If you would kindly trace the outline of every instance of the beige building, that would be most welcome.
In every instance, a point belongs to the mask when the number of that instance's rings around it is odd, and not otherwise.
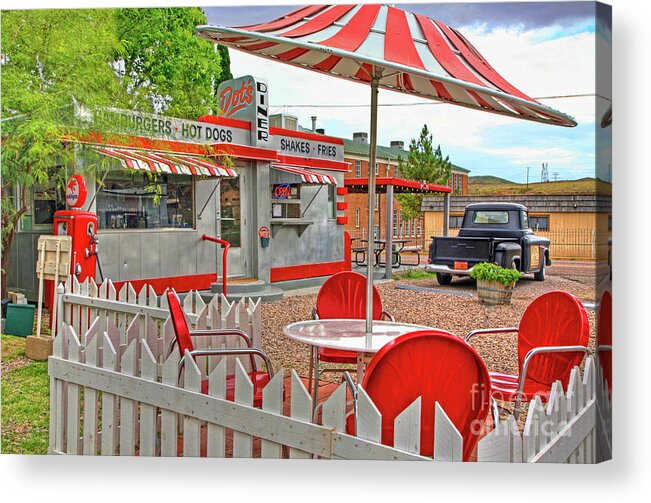
[[[462,224],[464,209],[468,204],[486,202],[505,202],[522,204],[528,208],[531,227],[537,234],[549,238],[551,242],[550,251],[552,259],[575,260],[606,260],[608,255],[608,240],[611,236],[612,220],[612,207],[610,195],[587,194],[589,195],[534,195],[490,196],[459,196],[451,198],[449,219],[450,235],[455,236]],[[427,239],[440,235],[443,227],[443,197],[439,196],[425,197],[423,202],[424,230]]]

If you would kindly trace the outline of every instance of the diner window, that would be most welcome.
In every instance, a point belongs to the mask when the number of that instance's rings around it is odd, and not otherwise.
[[[301,217],[300,184],[294,184],[280,183],[272,186],[272,218],[295,218],[297,219]]]
[[[449,216],[449,228],[461,228],[462,226],[463,220],[463,216],[451,216],[453,215]]]
[[[65,188],[53,180],[43,184],[35,184],[32,191],[32,225],[53,225],[53,216],[56,211],[66,209],[65,194]]]
[[[123,170],[108,173],[102,185],[98,189],[96,204],[99,229],[129,229],[194,228],[193,184],[192,177],[162,174],[155,177],[150,177],[144,174]]]
[[[241,247],[241,220],[240,185],[239,178],[223,178],[220,183],[220,206],[221,238],[229,242],[232,247]]]
[[[509,216],[508,211],[475,211],[473,217],[473,223],[478,224],[507,224],[509,221]]]
[[[336,219],[336,186],[331,184],[332,185],[328,185],[328,219]]]
[[[549,231],[549,216],[530,216],[529,218],[530,228],[537,231]]]
[[[355,163],[355,174],[356,178],[361,178],[362,174],[361,175],[362,171],[361,160],[356,160]]]
[[[356,229],[360,227],[360,208],[356,208],[355,225]]]

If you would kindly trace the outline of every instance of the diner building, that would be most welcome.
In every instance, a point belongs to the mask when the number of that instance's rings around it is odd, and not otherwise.
[[[82,173],[87,195],[79,210],[96,216],[97,264],[79,277],[91,276],[98,282],[107,277],[119,285],[129,280],[137,286],[149,282],[158,293],[171,286],[179,291],[220,289],[225,272],[231,280],[249,281],[266,288],[291,281],[330,275],[350,268],[349,246],[344,245],[344,175],[349,169],[342,139],[272,125],[269,116],[269,90],[266,82],[248,75],[222,83],[218,90],[222,103],[223,116],[205,115],[194,121],[113,109],[97,110],[92,116],[93,129],[110,133],[88,133],[76,145],[75,163],[71,166],[53,165],[53,169],[65,169],[69,175]],[[30,213],[22,217],[12,251],[7,285],[11,290],[24,292],[31,301],[37,298],[37,282],[34,271],[36,260],[38,235],[67,232],[65,227],[54,227],[58,212],[66,209],[65,193],[53,184],[32,186],[28,192]],[[221,245],[208,239],[224,239],[230,244],[224,269]],[[102,166],[93,177],[86,174],[89,166]]]

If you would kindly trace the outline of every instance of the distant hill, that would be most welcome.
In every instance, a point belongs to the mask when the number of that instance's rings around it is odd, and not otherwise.
[[[488,175],[483,176],[469,176],[469,184],[479,184],[483,185],[496,184],[513,184],[515,183],[499,177]]]
[[[595,192],[608,195],[612,194],[612,184],[593,178],[584,178],[576,180],[570,180],[540,183],[531,183],[528,185],[515,183],[505,180],[498,182],[493,180],[500,180],[499,178],[490,176],[486,177],[469,177],[469,195],[483,195],[487,196],[537,194],[539,195],[552,194],[562,194],[566,195],[583,194],[594,194]],[[474,180],[484,178],[488,178],[488,182],[478,182]]]

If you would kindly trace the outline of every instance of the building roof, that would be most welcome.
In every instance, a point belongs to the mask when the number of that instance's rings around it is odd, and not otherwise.
[[[378,145],[376,155],[379,160],[393,161],[397,162],[398,158],[406,159],[410,151],[399,148],[395,148]],[[344,139],[344,154],[361,156],[364,157],[369,157],[370,145],[367,143]],[[470,170],[452,164],[452,170],[458,172],[469,173]]]
[[[612,202],[610,196],[597,194],[587,195],[555,195],[483,196],[456,196],[450,198],[450,213],[463,213],[467,205],[478,203],[491,203],[496,202],[522,204],[532,213],[555,213],[574,212],[585,213],[606,212],[612,212]],[[443,196],[427,196],[423,197],[422,211],[443,212]]]

